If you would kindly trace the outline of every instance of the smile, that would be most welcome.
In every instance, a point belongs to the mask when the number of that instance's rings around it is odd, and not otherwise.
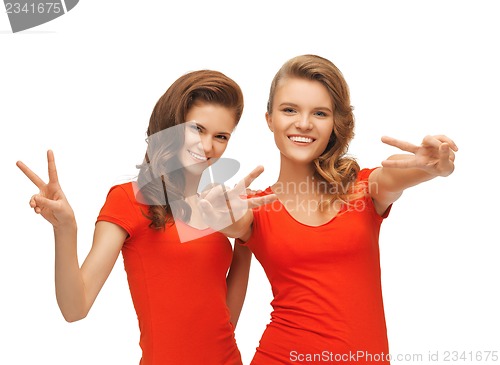
[[[199,161],[207,161],[208,159],[208,158],[201,155],[195,153],[189,150],[188,149],[189,154],[195,159]]]
[[[293,142],[304,144],[308,144],[314,142],[314,139],[310,137],[301,136],[297,136],[295,135],[293,136],[288,136],[289,139]]]

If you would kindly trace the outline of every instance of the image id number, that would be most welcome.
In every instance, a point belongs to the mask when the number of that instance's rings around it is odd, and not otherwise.
[[[61,13],[62,10],[59,3],[52,3],[48,3],[28,4],[27,3],[23,4],[17,3],[5,3],[6,9],[7,14],[18,14],[22,13],[29,14],[27,13],[36,14],[47,14],[52,13],[57,14]]]
[[[498,351],[454,351],[444,351],[443,356],[443,361],[454,362],[464,361],[479,362],[495,362],[499,360]]]

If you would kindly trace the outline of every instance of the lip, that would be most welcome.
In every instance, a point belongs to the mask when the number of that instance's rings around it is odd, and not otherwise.
[[[206,162],[211,159],[210,158],[194,152],[190,150],[187,150],[189,154],[195,161],[200,162]]]
[[[308,146],[310,145],[316,141],[316,139],[311,136],[307,135],[293,134],[289,135],[287,135],[287,138],[293,143],[298,146]],[[310,140],[310,142],[308,141],[304,141],[294,140],[291,138]]]

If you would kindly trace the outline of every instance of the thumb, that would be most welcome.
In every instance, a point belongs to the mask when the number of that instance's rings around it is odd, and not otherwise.
[[[57,202],[46,198],[40,195],[35,195],[34,198],[36,205],[42,209],[44,209],[57,210],[59,205],[58,204]]]

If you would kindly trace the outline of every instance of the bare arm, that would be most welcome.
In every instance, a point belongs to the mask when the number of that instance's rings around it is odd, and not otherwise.
[[[236,242],[235,242],[234,247],[233,258],[228,275],[226,280],[227,284],[227,303],[231,317],[231,322],[235,328],[236,327],[246,295],[250,267],[252,254],[248,248]]]
[[[69,323],[85,318],[109,275],[116,261],[127,234],[125,230],[117,225],[107,222],[97,222],[92,247],[80,269],[77,256],[77,249],[76,228],[70,227],[54,230],[55,244],[55,282],[57,302],[64,317]]]
[[[454,168],[455,152],[459,150],[456,145],[452,140],[445,136],[426,136],[420,146],[415,145],[388,137],[383,137],[382,141],[387,144],[394,146],[411,153],[404,155],[394,155],[382,162],[382,168],[377,169],[371,174],[369,179],[370,195],[374,201],[377,212],[381,214],[394,202],[400,197],[405,189],[419,184],[432,179],[438,176],[448,176],[453,172]]]
[[[59,184],[53,152],[49,150],[47,154],[48,164],[49,180],[47,184],[41,179],[22,162],[16,164],[34,184],[39,188],[40,192],[31,198],[30,205],[36,213],[41,215],[53,225],[55,244],[55,282],[57,302],[65,319],[70,322],[81,319],[86,316],[115,263],[127,234],[125,230],[115,224],[104,222],[97,223],[94,235],[94,241],[90,252],[80,269],[77,254],[77,226],[73,211],[66,198]]]

